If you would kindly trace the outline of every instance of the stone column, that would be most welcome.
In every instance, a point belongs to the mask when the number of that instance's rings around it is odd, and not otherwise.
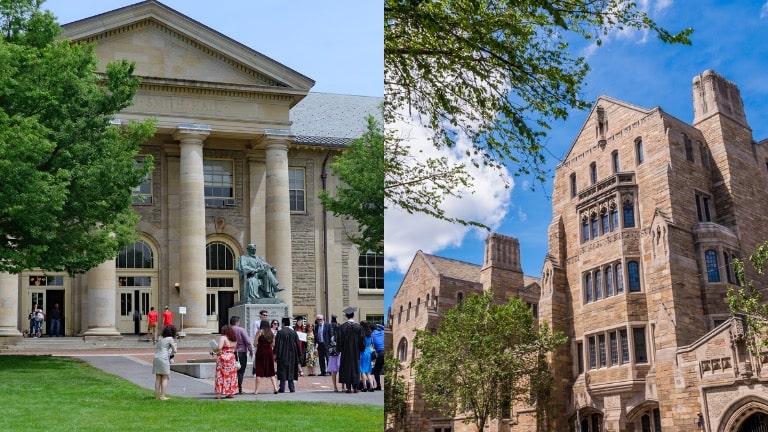
[[[0,273],[0,337],[21,337],[22,335],[17,326],[18,322],[19,306],[19,300],[18,296],[19,288],[19,276],[14,274],[6,273]],[[26,314],[22,320],[22,324],[26,318]]]
[[[265,189],[266,185],[266,171],[265,160],[263,154],[259,156],[248,154],[248,160],[249,198],[250,218],[249,235],[245,244],[252,243],[263,249],[256,254],[263,254],[266,249],[266,221],[265,211],[266,193]]]
[[[83,336],[87,337],[98,336],[121,336],[116,327],[116,263],[115,259],[111,259],[104,262],[87,272],[87,306],[88,310],[87,314],[88,320],[87,330],[83,332]]]
[[[292,264],[291,225],[289,191],[288,156],[288,143],[291,137],[289,131],[268,131],[266,137],[266,201],[265,205],[266,239],[266,260],[277,269],[277,277],[283,290],[278,294],[278,298],[288,305],[289,314],[292,315]]]
[[[183,333],[190,335],[204,335],[213,333],[207,327],[206,304],[206,265],[205,256],[206,238],[203,160],[203,141],[211,132],[209,125],[180,124],[173,138],[180,141],[180,175],[179,184],[180,188],[179,249],[180,291],[180,306],[186,307],[186,314],[183,318],[184,324]],[[174,319],[174,323],[181,332],[181,320]],[[174,315],[178,316],[178,311],[174,311]]]

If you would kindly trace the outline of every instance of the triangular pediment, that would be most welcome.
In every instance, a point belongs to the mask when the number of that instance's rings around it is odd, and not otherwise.
[[[126,59],[136,63],[136,75],[143,77],[144,81],[181,82],[197,82],[203,85],[246,90],[255,88],[290,93],[298,92],[304,94],[314,85],[314,81],[295,71],[154,0],[139,3],[64,25],[64,36],[76,42],[94,42],[102,70],[109,61]]]

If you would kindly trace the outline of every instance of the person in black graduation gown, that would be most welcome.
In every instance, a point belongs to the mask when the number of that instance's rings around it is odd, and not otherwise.
[[[347,322],[338,327],[336,338],[338,351],[341,353],[339,373],[339,381],[347,393],[358,392],[357,386],[360,380],[360,354],[364,351],[365,347],[364,341],[365,337],[364,331],[360,324],[354,322],[354,317],[355,307],[348,307],[343,310],[347,318]]]
[[[285,392],[285,382],[288,381],[289,392],[295,392],[295,386],[294,381],[298,379],[298,366],[300,351],[298,335],[290,326],[290,318],[283,318],[282,322],[283,326],[277,333],[275,340],[274,354],[276,358],[277,366],[276,376],[279,381],[279,393]]]

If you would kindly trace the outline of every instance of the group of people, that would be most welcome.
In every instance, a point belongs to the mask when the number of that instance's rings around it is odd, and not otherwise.
[[[289,317],[282,318],[282,327],[276,319],[270,321],[266,310],[260,311],[260,320],[253,327],[253,342],[244,328],[240,326],[240,316],[231,317],[228,325],[222,326],[220,339],[211,341],[211,353],[216,359],[214,390],[217,398],[232,398],[237,394],[243,394],[243,384],[249,358],[253,358],[254,394],[259,394],[259,381],[264,378],[269,379],[273,393],[296,392],[295,383],[303,373],[303,366],[307,367],[310,376],[331,375],[335,392],[352,393],[381,390],[379,374],[382,370],[384,344],[383,325],[372,327],[365,321],[358,323],[354,320],[355,307],[349,307],[343,310],[347,321],[339,325],[334,314],[330,323],[325,323],[323,315],[317,315],[315,324],[305,325],[303,318],[299,318],[292,329]],[[162,337],[157,345],[153,363],[153,372],[156,376],[155,390],[157,400],[167,400],[166,392],[172,359],[178,349],[176,344],[177,330],[172,324],[172,314],[166,309],[171,316],[164,322]],[[148,326],[157,325],[157,315],[152,307]],[[154,330],[151,326],[148,330],[154,339]]]
[[[63,332],[62,328],[63,312],[57,302],[48,315],[38,303],[34,303],[31,311],[28,316],[29,322],[29,337],[37,338],[42,337],[43,330],[46,320],[47,320],[50,326],[48,332],[49,337],[61,337]]]
[[[292,328],[290,318],[283,318],[281,324],[275,319],[269,321],[267,310],[260,311],[260,320],[252,328],[253,342],[249,337],[248,333],[240,324],[240,317],[234,316],[230,318],[230,324],[222,327],[218,342],[212,341],[211,354],[216,356],[216,369],[214,383],[216,398],[232,398],[237,394],[243,394],[243,385],[249,357],[253,359],[254,394],[259,394],[259,379],[269,378],[273,393],[296,392],[295,384],[306,366],[309,376],[331,375],[335,392],[381,391],[379,376],[383,362],[383,326],[374,330],[364,321],[358,324],[354,320],[355,308],[350,307],[344,310],[347,321],[339,326],[334,315],[330,324],[325,322],[323,315],[317,315],[315,324],[305,324],[303,317],[299,317]]]

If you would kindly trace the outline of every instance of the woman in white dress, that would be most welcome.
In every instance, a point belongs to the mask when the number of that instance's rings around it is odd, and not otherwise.
[[[161,400],[168,400],[166,393],[170,372],[170,357],[175,354],[177,350],[177,345],[175,341],[177,334],[177,329],[172,324],[164,327],[162,334],[162,339],[156,344],[156,351],[153,360],[153,372],[156,376],[155,387],[156,399]]]

